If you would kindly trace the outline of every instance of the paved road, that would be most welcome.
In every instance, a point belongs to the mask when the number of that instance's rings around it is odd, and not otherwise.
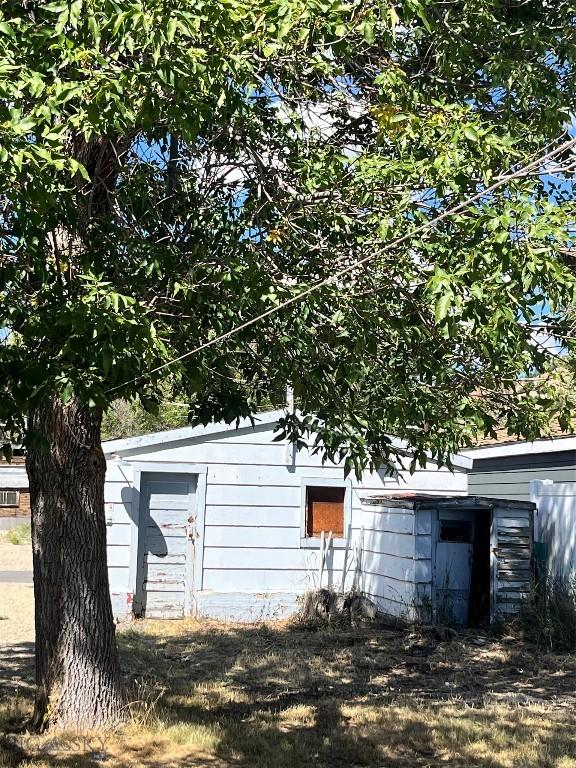
[[[33,575],[32,571],[22,571],[0,570],[0,582],[9,583],[14,583],[29,584],[33,583]]]

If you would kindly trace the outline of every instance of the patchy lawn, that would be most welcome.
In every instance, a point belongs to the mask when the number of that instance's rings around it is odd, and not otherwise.
[[[309,632],[283,624],[250,626],[188,620],[169,622],[140,621],[122,628],[119,634],[123,667],[132,692],[128,709],[132,722],[115,734],[97,734],[89,737],[29,738],[22,735],[0,749],[0,765],[39,768],[104,765],[119,768],[131,766],[243,766],[271,768],[374,766],[384,768],[434,768],[447,765],[469,768],[576,768],[576,660],[571,656],[550,656],[525,646],[515,639],[429,629],[416,631],[369,628]],[[30,708],[31,688],[14,688],[26,682],[16,663],[0,685],[5,700],[0,710],[0,724],[13,731]]]

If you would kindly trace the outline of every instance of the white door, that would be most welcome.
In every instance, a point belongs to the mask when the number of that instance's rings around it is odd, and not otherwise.
[[[436,619],[442,623],[466,624],[468,620],[473,543],[473,511],[440,511],[438,523],[438,537],[436,545],[434,581],[436,610]]]
[[[140,513],[138,567],[138,581],[136,597],[135,613],[151,618],[179,618],[191,612],[190,600],[193,571],[193,546],[190,535],[193,522],[196,479],[194,475],[174,473],[145,473],[142,478],[140,497]]]

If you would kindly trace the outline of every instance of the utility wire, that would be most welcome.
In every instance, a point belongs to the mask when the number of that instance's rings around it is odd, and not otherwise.
[[[351,264],[335,272],[281,303],[251,319],[175,358],[108,390],[107,393],[113,392],[169,367],[225,340],[250,327],[293,304],[297,303],[310,294],[328,285],[372,260],[375,256],[372,251],[366,256],[356,260]],[[487,195],[493,192],[507,183],[523,176],[529,171],[539,166],[576,145],[576,137],[564,142],[555,149],[537,157],[533,160],[514,171],[504,176],[500,176],[496,182],[458,204],[403,235],[390,242],[381,249],[379,253],[385,253],[421,233],[436,226],[440,222],[460,212]]]

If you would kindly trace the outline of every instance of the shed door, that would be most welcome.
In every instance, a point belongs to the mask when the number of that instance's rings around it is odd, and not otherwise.
[[[473,532],[473,512],[465,510],[439,511],[438,538],[436,545],[435,570],[435,582],[436,614],[437,620],[444,623],[466,624],[468,619],[471,575]]]
[[[139,552],[138,557],[138,584],[135,611],[144,616],[152,618],[179,618],[190,612],[190,598],[193,570],[193,547],[190,534],[193,518],[196,484],[195,475],[160,473],[148,473],[143,476],[141,487]]]

